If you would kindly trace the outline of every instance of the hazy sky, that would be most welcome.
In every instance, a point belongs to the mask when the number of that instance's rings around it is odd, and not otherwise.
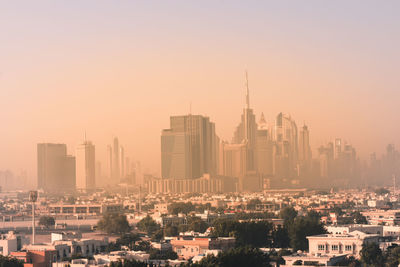
[[[106,146],[115,134],[125,146],[127,154],[143,163],[150,171],[160,172],[160,129],[169,127],[169,116],[188,113],[192,101],[192,113],[208,115],[216,123],[218,136],[230,140],[244,105],[244,69],[249,71],[251,104],[258,117],[262,111],[271,123],[279,111],[290,113],[300,125],[305,121],[310,127],[313,149],[335,137],[341,137],[353,144],[362,158],[375,151],[380,155],[388,142],[400,145],[399,91],[400,33],[400,1],[186,1],[53,1],[27,1],[1,1],[0,4],[0,160],[0,169],[27,170],[32,177],[36,174],[36,142],[54,142],[67,143],[70,154],[75,154],[75,146],[82,141],[85,130],[89,139],[95,143],[98,157],[105,163]]]

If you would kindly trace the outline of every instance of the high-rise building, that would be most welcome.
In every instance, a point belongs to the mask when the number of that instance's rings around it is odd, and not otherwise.
[[[120,181],[120,151],[119,142],[117,137],[115,137],[113,141],[113,147],[112,170],[112,176],[111,178],[113,183],[118,184]]]
[[[246,157],[247,155],[247,151],[246,144],[230,144],[226,142],[222,141],[221,144],[221,155],[220,164],[221,162],[220,171],[221,169],[220,175],[229,177],[233,177],[240,178],[245,176],[247,172],[247,161]]]
[[[301,128],[299,136],[299,153],[298,160],[301,162],[310,162],[312,158],[311,147],[310,148],[309,135],[309,130],[307,126],[305,125]]]
[[[108,176],[109,180],[111,180],[113,176],[113,158],[112,147],[113,146],[109,145],[107,147],[107,160]]]
[[[189,115],[180,116],[172,116],[170,119],[170,129],[166,129],[162,131],[161,142],[161,151],[162,173],[162,178],[189,179],[202,177],[204,173],[215,174],[217,169],[217,137],[215,133],[215,127],[214,123],[210,122],[209,118],[199,115]]]
[[[294,120],[288,115],[279,112],[276,119],[274,132],[275,146],[276,149],[275,152],[274,166],[275,176],[285,178],[291,178],[298,175],[297,167],[298,151],[298,135],[297,126]]]
[[[257,171],[257,165],[256,167],[257,161],[256,157],[257,155],[256,148],[257,142],[257,125],[255,116],[252,109],[250,108],[250,104],[249,89],[248,85],[247,72],[246,74],[246,99],[245,108],[243,109],[243,113],[241,117],[241,122],[237,127],[234,133],[234,137],[233,138],[232,143],[236,144],[240,144],[242,143],[246,144],[246,171]]]
[[[334,159],[336,159],[340,158],[341,152],[342,154],[342,149],[343,145],[342,144],[342,140],[340,138],[336,138],[334,141]]]
[[[37,185],[39,189],[52,192],[59,191],[73,190],[75,187],[75,158],[67,155],[67,148],[65,144],[60,144],[42,143],[37,145],[37,177],[38,181]]]
[[[121,165],[120,172],[120,178],[123,179],[124,179],[126,174],[125,171],[125,154],[124,147],[122,146],[120,146],[120,161]]]
[[[320,174],[319,172],[320,177],[324,178],[328,178],[331,175],[333,167],[334,153],[334,147],[332,141],[325,146],[321,146],[318,150],[319,152],[320,170]]]
[[[95,189],[96,166],[95,163],[95,146],[90,142],[85,141],[85,142],[77,147],[76,152],[76,188],[79,190],[91,190]]]
[[[264,114],[262,112],[260,120],[258,124],[257,137],[257,168],[259,173],[265,176],[269,176],[273,175],[274,148],[274,144],[272,138],[271,131],[268,126],[265,120]]]
[[[309,130],[308,128],[305,124],[300,130],[299,135],[298,164],[298,172],[299,176],[306,176],[310,174],[311,168],[312,158],[312,154],[310,145]]]

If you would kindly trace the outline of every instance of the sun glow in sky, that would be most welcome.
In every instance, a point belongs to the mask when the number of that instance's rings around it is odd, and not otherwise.
[[[0,3],[0,119],[0,169],[27,170],[31,177],[36,175],[36,142],[67,143],[70,154],[74,154],[76,145],[83,141],[84,131],[96,146],[97,156],[105,164],[106,145],[111,143],[113,136],[118,136],[130,157],[141,161],[149,172],[160,173],[160,130],[169,127],[169,116],[188,113],[192,102],[192,113],[207,115],[216,123],[217,134],[223,139],[230,140],[244,105],[244,70],[249,70],[250,100],[258,119],[262,111],[271,124],[278,112],[290,113],[300,126],[305,122],[310,128],[313,152],[319,146],[336,137],[341,137],[355,146],[361,158],[367,158],[370,152],[382,153],[388,143],[400,144],[400,125],[399,121],[400,81],[400,31],[400,1],[110,1],[6,1]]]

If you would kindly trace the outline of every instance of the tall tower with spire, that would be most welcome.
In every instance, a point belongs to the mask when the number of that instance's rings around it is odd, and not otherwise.
[[[241,118],[241,121],[237,127],[235,131],[232,143],[237,144],[242,144],[242,143],[246,144],[246,171],[256,171],[256,148],[257,126],[256,119],[253,111],[250,107],[250,100],[248,78],[248,74],[246,70],[245,77],[246,81],[245,84],[246,95],[245,104]]]

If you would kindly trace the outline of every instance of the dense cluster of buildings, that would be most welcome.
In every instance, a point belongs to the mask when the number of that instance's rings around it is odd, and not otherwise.
[[[304,125],[299,128],[291,116],[283,113],[277,114],[274,124],[267,124],[263,113],[258,122],[250,104],[248,87],[246,87],[246,102],[239,124],[236,128],[231,142],[220,140],[216,134],[215,125],[208,117],[190,114],[181,116],[171,116],[170,121],[170,129],[162,130],[161,143],[161,154],[162,174],[160,178],[153,177],[148,180],[149,192],[153,193],[182,192],[203,192],[207,190],[214,193],[216,187],[209,186],[201,187],[195,185],[205,183],[205,175],[216,182],[229,184],[228,187],[216,188],[222,192],[234,189],[235,192],[252,191],[259,191],[269,188],[285,188],[303,186],[315,186],[316,181],[320,187],[359,185],[364,183],[366,179],[390,181],[392,175],[399,174],[400,154],[390,145],[381,165],[374,155],[370,163],[362,165],[353,146],[339,138],[320,147],[317,154],[313,156],[310,145],[310,132],[308,126]]]
[[[131,161],[117,137],[107,149],[107,171],[102,171],[100,162],[96,160],[95,146],[86,140],[76,148],[75,156],[68,155],[66,144],[41,143],[37,145],[37,187],[47,192],[82,191],[93,190],[100,187],[135,185],[151,193],[255,192],[271,188],[289,188],[315,186],[317,181],[320,187],[363,185],[367,180],[384,186],[390,183],[393,176],[400,175],[400,154],[393,145],[388,145],[386,153],[380,160],[373,153],[369,162],[361,162],[354,147],[339,137],[319,147],[316,153],[312,153],[310,142],[310,128],[306,125],[299,127],[289,114],[279,113],[273,123],[267,123],[263,112],[258,121],[250,103],[249,89],[246,83],[246,99],[240,121],[235,130],[231,141],[221,140],[216,133],[216,125],[209,117],[191,114],[179,116],[170,116],[170,128],[162,130],[161,139],[161,176],[144,175],[139,162]],[[10,173],[0,173],[0,186],[3,175],[6,179]]]
[[[102,176],[101,163],[96,160],[95,146],[89,141],[85,141],[81,144],[77,146],[75,156],[68,155],[66,144],[41,143],[37,145],[37,187],[47,192],[69,192],[77,190],[80,191],[92,191],[99,187],[114,186],[121,183],[133,184],[142,182],[141,168],[139,162],[131,162],[129,158],[125,156],[124,149],[119,143],[118,138],[114,138],[113,142],[113,146],[108,146],[108,165],[109,173],[106,177]]]
[[[384,251],[395,245],[400,245],[400,198],[396,189],[386,190],[349,190],[325,192],[300,189],[290,190],[265,190],[261,192],[226,193],[203,193],[197,194],[179,193],[151,194],[147,193],[142,195],[117,193],[111,195],[107,191],[81,194],[77,195],[73,201],[66,196],[61,200],[53,194],[41,194],[37,202],[37,216],[53,216],[57,225],[51,226],[51,241],[31,244],[28,236],[23,233],[30,233],[30,207],[26,200],[27,195],[9,194],[1,197],[0,206],[3,216],[0,220],[1,231],[11,231],[0,236],[0,254],[13,256],[25,262],[27,266],[53,267],[60,266],[106,266],[111,262],[126,259],[134,259],[142,261],[151,261],[148,253],[126,249],[122,251],[105,252],[110,236],[98,235],[82,236],[82,233],[93,233],[98,220],[102,214],[110,212],[126,213],[129,223],[133,226],[148,215],[163,228],[172,225],[189,225],[189,218],[197,217],[210,226],[216,219],[237,219],[240,214],[244,220],[250,220],[245,214],[270,214],[267,218],[256,220],[265,220],[272,223],[274,227],[283,226],[284,220],[278,216],[283,207],[293,207],[300,216],[312,210],[321,214],[321,221],[325,223],[326,234],[307,236],[309,250],[305,251],[295,251],[291,254],[283,257],[287,266],[296,265],[300,262],[304,265],[333,265],[350,256],[359,258],[362,247],[368,243],[376,243]],[[208,227],[204,232],[196,232],[192,231],[182,232],[177,236],[166,236],[159,242],[150,242],[151,246],[162,253],[175,252],[179,260],[169,262],[170,265],[188,261],[198,261],[209,254],[217,255],[220,251],[226,251],[235,246],[235,237],[211,237],[212,227]],[[190,203],[191,210],[186,213],[173,213],[171,208],[177,203]],[[351,217],[355,210],[365,219],[361,225]],[[72,255],[79,255],[87,259],[71,259]],[[73,233],[67,231],[78,231]]]

